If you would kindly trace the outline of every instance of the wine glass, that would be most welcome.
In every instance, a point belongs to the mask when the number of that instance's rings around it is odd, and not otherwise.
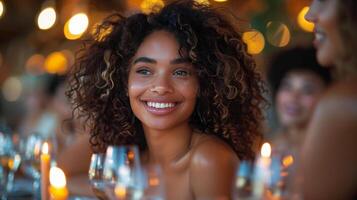
[[[240,199],[250,200],[259,199],[254,197],[254,181],[255,177],[254,172],[254,162],[250,161],[243,160],[237,168],[235,181],[233,189],[233,193],[232,195],[234,199]]]
[[[164,200],[165,198],[165,194],[164,179],[162,170],[160,166],[155,164],[151,165],[147,165],[143,167],[143,172],[144,178],[143,176],[144,186],[144,192],[142,200]]]
[[[98,199],[103,200],[108,199],[108,198],[105,193],[105,183],[103,177],[103,173],[105,157],[105,154],[99,153],[92,154],[91,161],[88,174],[89,176],[90,183],[92,187],[92,189],[97,198],[100,198]]]
[[[13,153],[13,144],[10,136],[7,134],[0,132],[0,169],[1,173],[0,177],[1,177],[0,181],[0,185],[1,199],[7,199],[7,195],[8,175],[9,173],[12,169],[14,164]]]
[[[28,136],[26,140],[24,149],[23,150],[23,169],[25,174],[28,175],[34,179],[33,186],[34,194],[34,198],[39,200],[40,196],[40,186],[41,170],[40,172],[41,164],[41,158],[40,160],[41,155],[42,145],[46,142],[49,146],[50,152],[52,156],[54,152],[54,149],[53,142],[49,140],[47,140],[41,136],[37,134],[33,134],[29,136]]]
[[[296,151],[286,146],[283,149],[281,146],[274,151],[273,150],[272,157],[272,162],[270,168],[271,176],[270,181],[268,187],[268,194],[271,199],[300,199],[299,188],[299,177],[297,177],[298,154]]]
[[[134,200],[141,199],[143,195],[144,185],[144,179],[142,168],[140,162],[138,147],[133,145],[129,145],[127,146],[109,146],[107,149],[105,159],[103,174],[103,179],[104,177],[106,187],[105,191],[107,195],[110,199],[116,199],[123,200],[130,199]]]

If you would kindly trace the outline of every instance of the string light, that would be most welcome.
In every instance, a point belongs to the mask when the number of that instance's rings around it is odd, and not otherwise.
[[[248,53],[253,54],[257,54],[261,53],[265,46],[265,41],[264,37],[262,33],[256,30],[254,30],[250,31],[244,32],[242,37],[243,41],[247,44],[248,48]]]
[[[20,96],[21,96],[22,90],[23,89],[21,81],[16,77],[10,77],[6,79],[3,84],[2,91],[4,97],[6,101],[12,102],[17,101]]]
[[[76,14],[70,18],[68,25],[69,32],[74,35],[78,35],[82,34],[87,30],[89,22],[87,15],[84,13],[80,13]]]
[[[68,61],[65,55],[61,52],[54,52],[47,56],[47,57],[44,64],[45,69],[48,73],[53,74],[65,74],[68,70]]]
[[[307,6],[303,8],[302,9],[298,15],[297,20],[297,21],[299,25],[303,30],[308,32],[312,32],[314,28],[314,23],[312,23],[306,20],[305,17],[308,11],[309,11],[309,7]]]
[[[291,36],[288,28],[285,24],[278,22],[273,22],[271,21],[267,23],[266,29],[266,37],[268,42],[272,45],[278,47],[283,47],[287,45],[290,41]]]
[[[3,2],[1,0],[0,3],[0,19],[2,17],[5,11],[5,7]]]
[[[56,20],[56,13],[55,9],[51,7],[46,7],[48,8],[43,9],[40,13],[38,17],[37,23],[38,21],[38,27],[43,30],[46,30],[51,28],[54,24]]]

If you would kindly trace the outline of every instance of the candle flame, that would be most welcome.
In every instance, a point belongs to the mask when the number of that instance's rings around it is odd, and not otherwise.
[[[64,173],[60,168],[56,167],[52,167],[50,170],[50,183],[53,187],[58,188],[62,188],[66,186],[66,178]]]
[[[45,142],[42,146],[41,152],[43,153],[41,154],[48,154],[49,150],[49,146],[47,142]]]
[[[261,156],[264,157],[270,157],[271,153],[271,148],[270,144],[266,142],[266,143],[263,144],[261,150]]]

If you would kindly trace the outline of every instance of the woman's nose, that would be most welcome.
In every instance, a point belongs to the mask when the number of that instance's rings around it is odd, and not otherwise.
[[[314,3],[312,3],[309,8],[308,12],[306,13],[305,18],[306,20],[312,23],[315,23],[316,21],[316,13],[315,9],[316,10],[314,5],[312,4]]]
[[[156,93],[160,95],[163,95],[167,93],[172,93],[173,91],[173,89],[171,81],[168,77],[159,76],[153,81],[150,91]]]

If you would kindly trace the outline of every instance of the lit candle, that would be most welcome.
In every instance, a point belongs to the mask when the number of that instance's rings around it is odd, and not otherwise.
[[[66,200],[68,197],[68,191],[66,185],[66,178],[64,173],[60,168],[56,167],[52,167],[50,171],[50,188],[49,190],[51,199],[54,200]]]
[[[261,153],[256,162],[255,167],[255,176],[254,181],[253,192],[255,196],[260,197],[263,195],[264,191],[266,185],[269,184],[270,176],[270,170],[269,170],[271,162],[271,157],[270,159],[271,153],[271,147],[269,143],[264,143],[261,149]]]
[[[48,190],[49,180],[50,159],[49,151],[49,147],[47,142],[46,142],[42,145],[41,154],[41,158],[40,156],[41,164],[41,199],[44,200],[48,200],[49,198]]]

